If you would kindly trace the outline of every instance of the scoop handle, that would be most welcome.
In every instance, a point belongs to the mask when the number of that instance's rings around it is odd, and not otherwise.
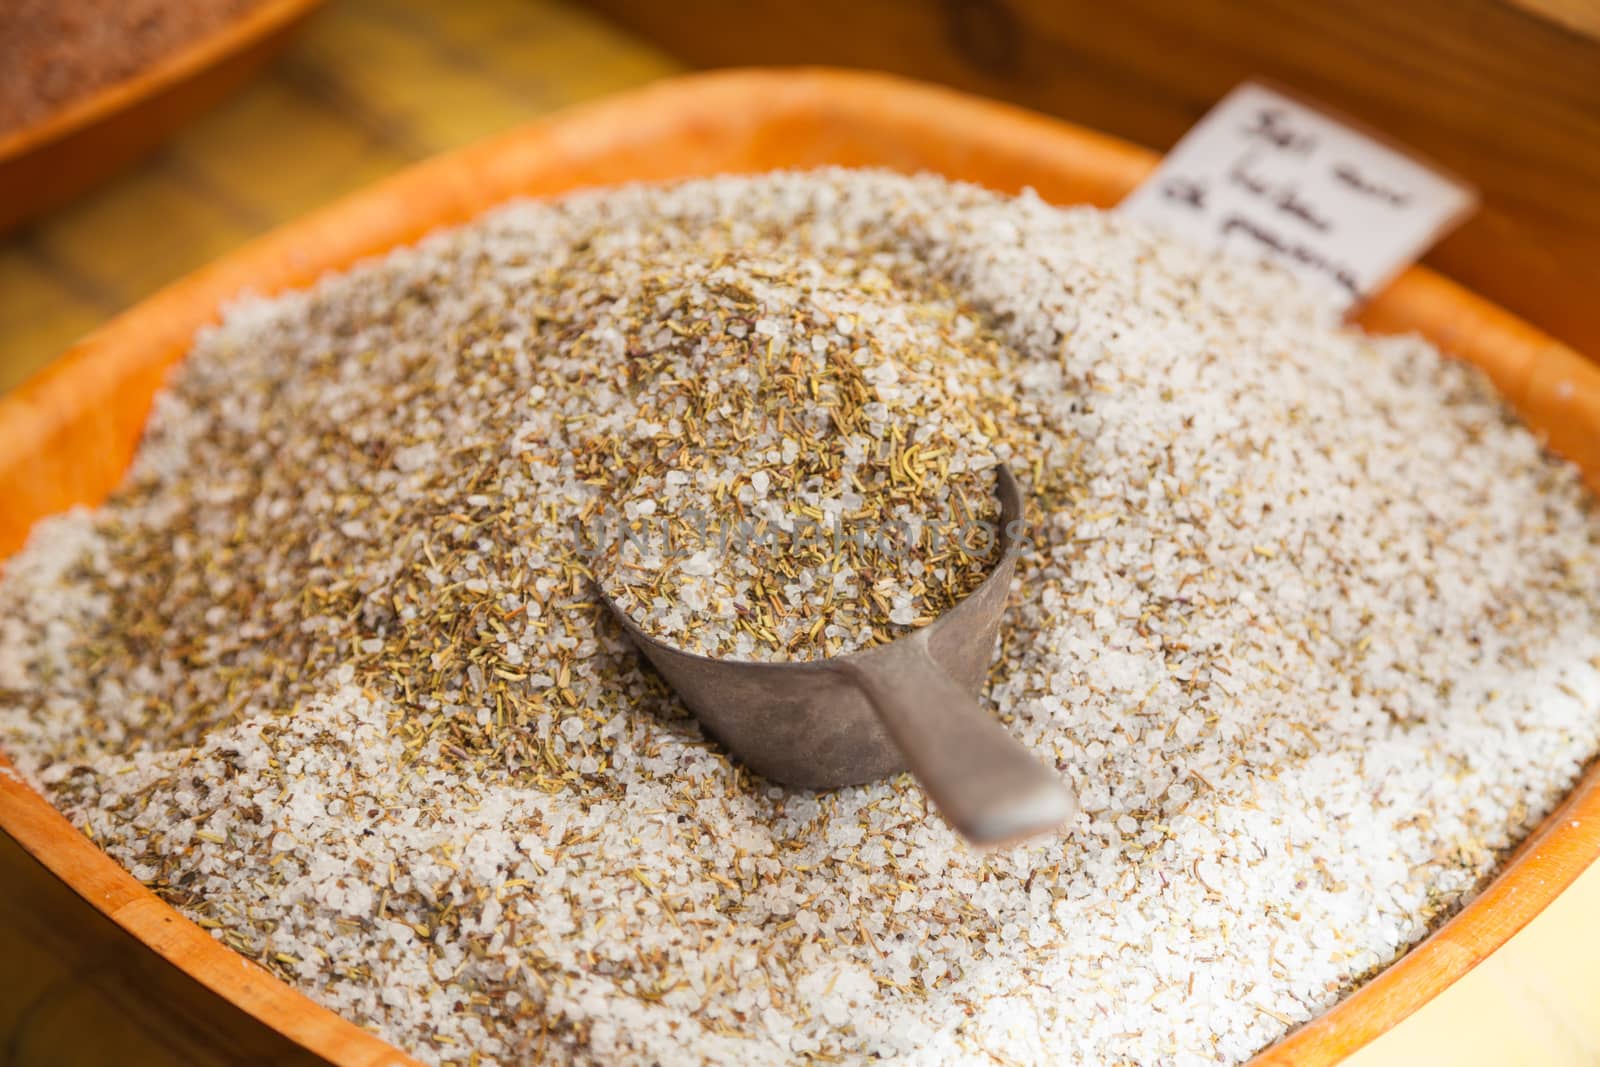
[[[1076,798],[1059,776],[1040,762],[932,659],[925,630],[880,647],[869,656],[839,660],[839,666],[865,694],[913,773],[948,824],[979,847],[1001,845],[1055,829],[1077,812]]]

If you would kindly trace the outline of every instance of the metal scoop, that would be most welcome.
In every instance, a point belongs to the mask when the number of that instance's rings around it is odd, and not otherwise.
[[[644,633],[622,607],[600,593],[629,636],[711,734],[751,769],[778,783],[805,788],[828,788],[867,782],[910,769],[949,824],[975,845],[998,845],[1055,829],[1077,811],[1076,799],[1057,774],[1048,770],[974,700],[987,674],[1019,549],[1013,530],[1024,512],[1019,487],[1004,465],[996,473],[1001,512],[1001,556],[993,571],[975,591],[931,624],[888,643],[840,657],[798,662],[761,662],[710,658],[684,651]]]

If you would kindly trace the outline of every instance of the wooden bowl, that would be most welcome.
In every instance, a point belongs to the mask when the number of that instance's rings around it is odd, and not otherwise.
[[[0,136],[0,234],[68,202],[151,151],[177,129],[239,87],[288,43],[291,31],[324,0],[265,0],[238,18],[165,57],[130,78],[95,91],[33,123]]]
[[[875,74],[806,70],[730,72],[687,77],[596,103],[426,162],[253,243],[154,296],[87,337],[0,406],[0,555],[20,546],[33,520],[76,504],[100,502],[122,477],[162,377],[226,300],[245,289],[269,293],[300,285],[519,195],[541,196],[604,183],[835,164],[932,171],[1010,191],[1029,185],[1054,202],[1112,205],[1153,166],[1153,155],[1116,140],[1008,106]],[[1495,881],[1443,928],[1335,1007],[1260,1055],[1262,1065],[1331,1063],[1396,1024],[1507,940],[1571,882],[1600,851],[1600,772],[1592,768],[1561,807],[1528,839]],[[304,1048],[344,1065],[412,1062],[380,1040],[312,1003],[217,942],[165,904],[101,852],[30,788],[0,772],[0,827],[100,912],[211,992]],[[1589,484],[1600,490],[1600,367],[1434,273],[1414,268],[1371,304],[1362,318],[1372,330],[1421,332],[1452,353],[1481,365],[1528,422],[1583,468]]]

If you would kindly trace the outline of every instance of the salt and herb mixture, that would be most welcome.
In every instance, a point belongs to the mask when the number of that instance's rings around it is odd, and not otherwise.
[[[1419,343],[1347,333],[1283,276],[1168,244],[1112,216],[882,173],[821,172],[606,191],[506,209],[299,294],[239,306],[203,337],[161,401],[129,483],[106,508],[43,522],[0,584],[0,745],[88,834],[219,938],[428,1061],[628,1063],[1235,1061],[1323,1009],[1453,910],[1562,793],[1600,742],[1600,525],[1575,476],[1511,421],[1476,374]],[[878,391],[911,380],[913,397],[971,397],[959,410],[906,410],[882,421],[946,432],[1017,471],[1037,512],[988,695],[1014,734],[1062,768],[1085,808],[1071,834],[990,855],[970,851],[935,817],[909,779],[815,795],[755,781],[707,743],[594,602],[579,531],[613,497],[629,464],[663,464],[682,428],[643,413],[650,397],[673,397],[674,329],[733,332],[710,281],[719,269],[823,359]],[[745,455],[737,487],[791,470],[780,455]],[[808,426],[821,394],[790,414]]]
[[[604,476],[616,491],[583,522],[597,549],[594,568],[607,594],[647,632],[693,652],[746,659],[805,659],[851,652],[927,624],[980,585],[999,557],[998,506],[990,447],[1014,402],[993,387],[1003,345],[947,296],[902,288],[872,262],[850,258],[833,267],[789,254],[767,262],[723,261],[703,269],[692,256],[660,264],[657,277],[612,310],[627,350],[625,430],[610,434]]]

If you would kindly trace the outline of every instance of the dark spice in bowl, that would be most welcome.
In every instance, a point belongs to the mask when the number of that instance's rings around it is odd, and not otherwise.
[[[105,88],[133,77],[191,43],[219,29],[259,4],[261,0],[9,0],[0,6],[0,135],[42,121],[57,111]]]

